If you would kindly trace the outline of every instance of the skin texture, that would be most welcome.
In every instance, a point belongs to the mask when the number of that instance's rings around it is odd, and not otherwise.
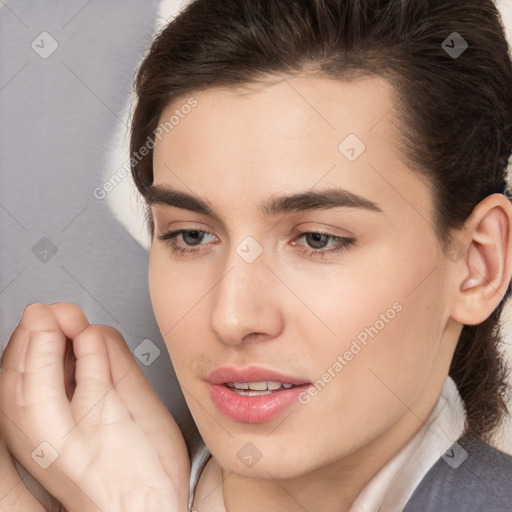
[[[418,432],[440,395],[462,325],[482,322],[498,304],[510,279],[510,205],[504,196],[492,195],[480,203],[462,231],[455,233],[461,256],[448,258],[434,231],[430,185],[404,160],[399,143],[400,121],[395,117],[393,88],[381,78],[342,82],[300,74],[249,89],[210,89],[196,93],[197,106],[156,145],[154,155],[154,185],[171,187],[204,199],[217,215],[211,216],[153,203],[155,230],[150,259],[150,293],[155,314],[189,406],[204,439],[223,472],[223,491],[226,510],[347,510],[366,483]],[[208,374],[217,368],[259,366],[315,383],[350,348],[352,341],[398,302],[402,308],[355,357],[306,405],[296,403],[272,421],[252,424],[231,420],[217,410],[208,393]],[[382,212],[346,207],[265,217],[256,206],[271,197],[335,186],[344,188],[377,203]],[[320,250],[302,233],[322,233],[355,238],[355,243],[337,254],[309,255],[307,250]],[[173,243],[196,253],[177,254],[158,236],[178,229],[206,231],[199,246],[178,234]],[[337,147],[349,134],[355,134],[367,147],[355,161],[349,161]],[[248,235],[257,241],[263,252],[253,263],[246,263],[235,250]],[[261,459],[249,469],[236,455],[249,442],[261,453]],[[163,119],[188,98],[178,98],[161,114]],[[324,251],[337,245],[331,239]]]

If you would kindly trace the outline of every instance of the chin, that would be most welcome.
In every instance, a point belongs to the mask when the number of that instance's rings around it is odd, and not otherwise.
[[[246,478],[266,480],[275,479],[283,480],[297,478],[317,469],[325,463],[325,459],[319,459],[317,454],[313,452],[294,448],[308,443],[301,443],[295,440],[284,441],[279,444],[270,442],[262,437],[254,436],[233,437],[226,441],[226,445],[215,443],[208,445],[213,456],[219,465],[225,470]]]

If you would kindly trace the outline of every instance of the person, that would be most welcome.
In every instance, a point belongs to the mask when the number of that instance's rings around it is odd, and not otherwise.
[[[205,445],[187,467],[181,436],[160,408],[148,415],[142,397],[148,390],[118,390],[120,374],[106,340],[120,336],[104,326],[89,331],[82,311],[72,305],[30,306],[10,341],[0,376],[2,427],[10,451],[70,510],[91,510],[91,502],[109,510],[284,511],[509,511],[512,506],[512,457],[491,446],[493,435],[506,416],[507,368],[501,356],[500,318],[512,276],[512,206],[508,197],[507,167],[512,148],[512,67],[500,18],[492,0],[310,0],[194,0],[154,38],[135,78],[137,102],[132,118],[131,145],[133,181],[144,200],[151,239],[149,285],[153,310],[189,407]],[[77,362],[77,387],[69,403],[60,369],[67,337],[72,340]],[[45,439],[58,455],[49,470],[37,469],[29,454]],[[148,432],[167,432],[156,442]],[[130,494],[137,482],[137,505]]]

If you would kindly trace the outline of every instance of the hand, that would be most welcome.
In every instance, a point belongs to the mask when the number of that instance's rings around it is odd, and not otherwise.
[[[4,355],[0,379],[1,428],[8,447],[25,468],[51,492],[71,512],[107,511],[142,512],[187,511],[190,468],[187,451],[181,432],[139,368],[120,333],[113,328],[89,324],[82,310],[73,304],[58,303],[48,306],[35,303],[26,309],[18,326],[12,335]],[[69,389],[73,376],[73,370],[65,372],[66,346],[71,343],[76,358],[75,391]]]

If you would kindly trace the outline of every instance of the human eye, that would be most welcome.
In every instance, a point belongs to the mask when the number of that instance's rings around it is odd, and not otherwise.
[[[179,230],[172,231],[158,235],[158,238],[166,243],[169,248],[170,247],[172,255],[181,256],[190,255],[201,251],[201,242],[207,237],[217,238],[215,236],[206,231],[197,229],[181,229]],[[179,245],[178,237],[180,237],[184,245]]]
[[[292,245],[299,247],[299,253],[308,257],[318,257],[322,258],[326,255],[331,255],[338,254],[348,249],[351,245],[355,244],[355,238],[349,237],[337,236],[332,234],[319,232],[304,232],[297,236],[297,240],[304,239],[310,246],[310,247],[296,243],[297,241],[292,242]],[[332,248],[325,249],[325,247],[330,247]]]

